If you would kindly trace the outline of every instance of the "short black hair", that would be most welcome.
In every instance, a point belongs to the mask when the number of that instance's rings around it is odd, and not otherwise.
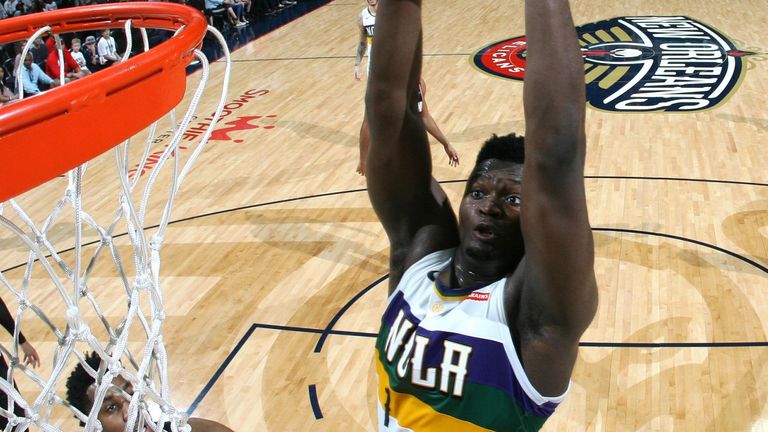
[[[95,382],[95,378],[90,375],[79,361],[75,368],[67,379],[66,385],[67,391],[66,397],[69,404],[76,408],[87,416],[92,407],[93,403],[87,395],[88,388]],[[93,370],[98,370],[102,359],[95,352],[85,353],[85,361]],[[81,426],[84,425],[81,421]]]
[[[503,161],[523,164],[525,156],[524,145],[524,137],[511,133],[511,134],[500,136],[493,134],[483,145],[477,156],[476,165],[480,164],[483,161],[490,159],[497,159]]]
[[[470,188],[481,174],[487,170],[489,164],[485,161],[495,160],[523,165],[525,156],[524,145],[524,137],[512,133],[507,135],[501,136],[494,134],[487,140],[485,141],[478,154],[475,165],[467,181],[464,194],[469,193]]]

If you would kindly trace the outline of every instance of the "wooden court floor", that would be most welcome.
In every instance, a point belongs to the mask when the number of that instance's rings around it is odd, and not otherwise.
[[[235,51],[224,133],[202,155],[177,201],[163,250],[163,275],[168,313],[163,332],[169,355],[173,401],[198,416],[220,420],[238,431],[370,431],[375,429],[373,343],[385,302],[388,253],[386,238],[368,202],[364,179],[356,174],[357,136],[363,111],[364,82],[352,78],[356,37],[355,17],[366,3],[362,0],[337,0]],[[582,44],[623,40],[618,30],[586,26],[621,17],[685,17],[711,29],[742,52],[722,61],[741,68],[718,83],[722,101],[704,109],[685,112],[619,112],[594,106],[587,113],[586,188],[595,241],[600,304],[595,320],[585,334],[568,397],[543,429],[549,431],[768,431],[768,317],[768,252],[768,80],[766,6],[763,0],[665,0],[619,1],[573,0],[574,21],[585,29]],[[490,44],[524,35],[523,1],[459,0],[424,0],[424,71],[431,114],[461,154],[461,165],[453,169],[438,145],[433,145],[434,175],[457,204],[479,144],[493,133],[524,132],[521,82],[489,75],[472,64],[472,55]],[[38,321],[23,321],[24,332],[43,355],[51,355],[57,343]],[[89,166],[93,201],[109,201],[99,182],[110,174],[106,156]],[[606,91],[630,81],[629,75],[613,75],[607,82],[588,67],[586,80]],[[700,98],[684,90],[658,98],[672,107],[698,106]],[[682,39],[665,47],[676,54],[708,51],[708,44]],[[122,305],[106,292],[100,295],[110,320],[119,321]],[[0,237],[4,269],[18,262],[18,251]],[[108,287],[117,276],[106,269],[95,274]],[[623,106],[640,106],[637,97]],[[37,193],[57,188],[55,181]],[[21,200],[37,202],[34,194]],[[76,430],[74,421],[63,430]]]

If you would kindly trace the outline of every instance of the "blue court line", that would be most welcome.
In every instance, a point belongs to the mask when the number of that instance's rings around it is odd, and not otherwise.
[[[363,192],[367,191],[366,187],[357,189],[342,190],[288,198],[236,207],[219,210],[207,213],[203,213],[170,221],[169,225],[235,212],[278,204],[332,196]],[[683,178],[661,177],[627,176],[606,176],[588,175],[583,178],[597,180],[638,180],[709,183],[768,187],[768,183],[760,183],[741,181],[709,179]],[[452,180],[442,180],[437,183],[441,184],[450,184],[466,182],[466,179],[454,179]],[[24,262],[1,270],[4,272],[12,271],[27,264]],[[74,247],[63,249],[57,252],[61,254],[73,251]],[[99,239],[81,245],[84,247],[99,243]],[[122,237],[127,235],[127,232],[112,235],[113,239]],[[157,228],[158,224],[145,226],[145,230],[149,230]]]
[[[363,289],[345,304],[334,316],[325,328],[321,329],[264,324],[253,324],[214,374],[187,411],[190,416],[240,350],[252,333],[258,328],[282,331],[290,331],[321,334],[313,352],[319,353],[329,335],[338,335],[364,337],[376,337],[377,333],[332,330],[333,328],[345,312],[366,293],[383,281],[387,279],[390,275],[384,275]],[[622,343],[600,342],[579,342],[580,347],[638,348],[726,348],[749,347],[768,347],[768,342],[727,342],[693,343],[678,342],[662,343]],[[723,248],[697,240],[669,234],[637,230],[605,227],[592,227],[593,231],[616,232],[663,237],[696,244],[715,250],[745,262],[768,274],[768,268],[748,258]]]
[[[745,181],[727,180],[692,178],[659,177],[643,176],[624,176],[592,175],[584,175],[585,180],[586,179],[617,180],[638,180],[661,181],[686,182],[711,183],[720,184],[743,185],[749,186],[768,187],[768,183],[749,182]]]
[[[327,327],[325,329],[267,324],[254,323],[239,341],[212,376],[187,410],[187,414],[191,415],[221,376],[257,328],[261,329],[307,333],[322,334],[323,339],[329,335],[333,335],[376,338],[377,333],[339,330],[332,330]]]
[[[316,387],[315,383],[308,386],[309,397],[311,405],[314,415],[317,420],[322,419],[323,417],[319,404],[317,397]]]
[[[689,343],[683,342],[653,343],[631,343],[627,342],[618,343],[596,342],[580,342],[579,347],[595,347],[618,348],[734,348],[745,347],[749,348],[756,347],[768,347],[768,341],[764,342],[717,342],[701,343],[693,342]]]
[[[323,339],[330,335],[376,338],[377,333],[337,330],[331,330],[329,326],[324,329],[266,324],[253,324],[220,366],[187,410],[187,414],[191,415],[223,373],[256,329],[262,329],[317,334],[321,334]],[[768,347],[768,341],[761,342],[669,342],[653,343],[631,342],[580,342],[578,346],[588,348],[743,348]],[[316,419],[323,418],[316,392],[316,387],[313,383],[308,389],[311,406]],[[374,282],[373,286],[386,279],[387,275]],[[372,287],[368,286],[363,292]]]
[[[246,333],[240,340],[211,378],[187,410],[187,414],[191,415],[216,382],[221,375],[250,337],[257,327],[256,325],[252,325]]]
[[[592,227],[592,231],[616,232],[636,234],[661,237],[687,242],[706,247],[717,251],[745,262],[758,269],[768,274],[768,267],[765,266],[753,260],[721,247],[697,240],[670,234],[646,231],[608,227]]]
[[[388,274],[379,278],[356,295],[341,308],[328,324],[323,332],[316,345],[314,352],[318,353],[321,351],[327,337],[331,333],[334,326],[345,312],[360,298],[369,291],[383,281],[387,279],[389,276]]]

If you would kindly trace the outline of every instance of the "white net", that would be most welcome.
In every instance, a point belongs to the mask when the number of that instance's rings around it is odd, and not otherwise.
[[[0,379],[0,422],[5,431],[41,430],[46,431],[76,430],[80,420],[88,431],[103,430],[97,416],[107,395],[117,393],[129,401],[126,431],[188,430],[185,411],[173,405],[169,389],[168,358],[162,333],[166,313],[161,278],[161,250],[179,189],[207,142],[223,108],[229,79],[230,61],[227,45],[219,32],[209,26],[209,34],[225,55],[224,59],[211,65],[201,51],[194,52],[201,71],[188,76],[188,95],[180,105],[144,131],[97,158],[60,177],[0,205],[0,296],[8,306],[13,319],[12,337],[1,339],[0,353],[9,366]],[[91,412],[83,412],[67,402],[66,379],[79,363],[96,382]],[[210,126],[204,134],[184,135],[192,120],[205,108]],[[140,33],[145,50],[151,50],[146,28],[134,29],[129,21],[124,24],[127,41],[126,59],[131,51],[133,32]],[[41,367],[35,368],[23,362],[30,346],[40,351]],[[22,60],[36,39],[51,29],[47,27],[39,29],[23,48]],[[84,353],[94,351],[102,361],[94,368],[86,363]],[[116,379],[130,384],[133,390],[115,389]],[[59,35],[53,35],[60,59],[63,55]],[[17,77],[20,98],[24,98],[22,74]],[[82,125],[73,125],[72,129],[59,133],[76,133]],[[28,338],[28,344],[20,343],[22,333]],[[62,60],[60,73],[62,83],[65,77]]]

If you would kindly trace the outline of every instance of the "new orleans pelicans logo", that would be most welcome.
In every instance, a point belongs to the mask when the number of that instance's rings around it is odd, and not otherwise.
[[[578,27],[579,40],[585,60],[585,75],[588,103],[595,109],[630,112],[655,111],[695,111],[713,108],[725,100],[736,88],[746,70],[745,57],[756,53],[740,50],[726,37],[714,29],[687,17],[622,17]],[[490,45],[474,55],[474,64],[487,73],[506,78],[522,80],[525,74],[526,37],[522,36]]]

